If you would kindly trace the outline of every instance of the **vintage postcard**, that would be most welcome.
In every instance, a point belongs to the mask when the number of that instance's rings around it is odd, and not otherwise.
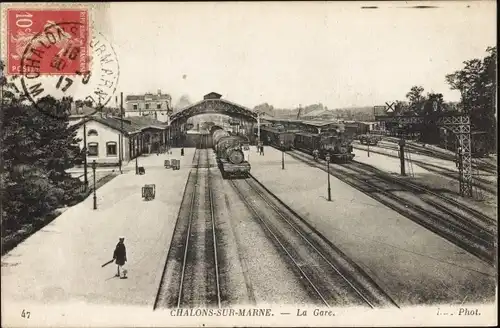
[[[203,2],[1,3],[0,147],[1,179],[1,327],[85,327],[384,326],[497,326],[498,250],[497,185],[497,91],[496,2],[490,1],[308,2]]]

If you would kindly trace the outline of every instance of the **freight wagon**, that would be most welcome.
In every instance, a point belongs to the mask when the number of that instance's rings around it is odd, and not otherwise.
[[[295,135],[295,131],[287,131],[283,128],[269,126],[265,127],[261,127],[260,134],[261,132],[261,139],[265,145],[274,146],[281,149],[282,147],[286,150],[291,150],[294,145]]]

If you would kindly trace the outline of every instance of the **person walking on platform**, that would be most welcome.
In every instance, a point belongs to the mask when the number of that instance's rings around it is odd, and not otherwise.
[[[261,145],[261,155],[264,156],[264,145]]]
[[[181,156],[184,156],[184,148],[181,148]]]
[[[315,161],[318,161],[319,156],[319,152],[316,148],[313,152],[313,156]]]
[[[124,244],[124,237],[119,237],[119,241],[114,251],[113,258],[114,259],[116,264],[117,264],[117,272],[116,277],[121,277],[119,278],[123,279],[127,278],[127,270],[123,268],[123,267],[127,261],[126,250],[126,248]],[[123,276],[120,275],[120,273],[123,273]],[[120,272],[120,269],[122,269],[122,272]]]

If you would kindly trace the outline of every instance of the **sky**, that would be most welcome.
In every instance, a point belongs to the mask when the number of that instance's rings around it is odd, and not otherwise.
[[[309,2],[171,3],[115,3],[104,5],[95,14],[95,27],[113,44],[120,66],[120,78],[118,90],[127,95],[161,91],[173,95],[174,102],[185,93],[193,102],[201,100],[204,94],[214,91],[222,94],[224,98],[250,108],[265,102],[277,108],[295,108],[301,105],[321,103],[331,108],[382,105],[387,101],[402,100],[413,85],[422,85],[426,91],[442,92],[446,101],[459,101],[460,93],[450,90],[444,76],[461,68],[465,60],[484,57],[486,48],[496,44],[496,3],[491,1],[457,2],[428,2],[424,5],[440,6],[433,9],[411,9],[416,3]],[[361,9],[362,5],[379,7],[377,9]]]

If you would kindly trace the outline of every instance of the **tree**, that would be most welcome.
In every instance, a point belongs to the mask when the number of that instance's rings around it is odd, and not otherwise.
[[[409,109],[413,112],[418,115],[421,114],[421,110],[425,97],[423,96],[424,88],[421,86],[413,86],[410,90],[406,95],[407,100],[408,98],[409,104]]]
[[[440,113],[443,111],[444,103],[443,95],[440,93],[428,93],[426,98],[422,101],[423,103],[423,113],[424,115],[428,115],[432,113]]]
[[[3,96],[8,94],[9,98],[2,97],[2,108],[0,120],[0,158],[2,162],[2,171],[0,175],[2,186],[2,206],[0,210],[2,219],[2,237],[18,229],[26,227],[30,229],[44,224],[46,218],[54,209],[75,200],[78,194],[78,189],[82,184],[79,179],[73,178],[64,171],[73,166],[73,162],[80,152],[76,137],[76,127],[68,127],[69,109],[71,99],[67,98],[57,100],[49,96],[41,99],[36,106],[23,104],[21,100],[12,90],[12,85],[4,79],[2,87]],[[64,113],[56,118],[42,113],[41,108],[45,111],[53,113]]]
[[[468,60],[464,62],[464,68],[447,75],[446,79],[452,90],[456,90],[460,91],[461,95],[460,107],[463,112],[470,115],[471,119],[471,123],[475,129],[487,132],[488,138],[488,143],[493,151],[495,146],[496,134],[496,120],[495,116],[496,104],[496,94],[497,84],[496,80],[497,64],[497,51],[496,47],[488,47],[486,50],[487,54],[485,58]]]
[[[265,103],[255,106],[253,110],[256,112],[263,113],[264,113],[270,116],[274,116],[275,114],[274,107],[266,102],[267,103]]]

